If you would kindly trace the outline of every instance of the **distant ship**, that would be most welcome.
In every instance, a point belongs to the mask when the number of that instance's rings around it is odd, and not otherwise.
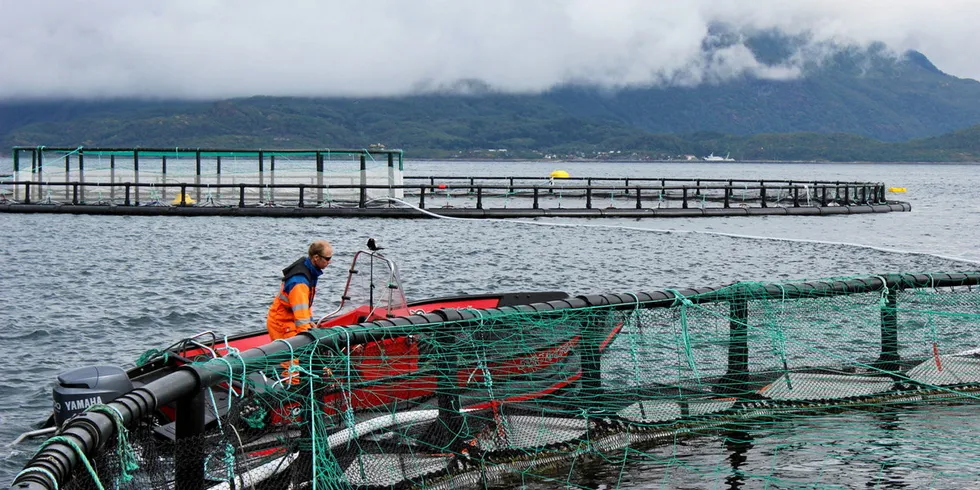
[[[734,161],[736,160],[730,157],[730,153],[724,157],[718,156],[713,155],[713,152],[707,156],[703,157],[703,161]]]

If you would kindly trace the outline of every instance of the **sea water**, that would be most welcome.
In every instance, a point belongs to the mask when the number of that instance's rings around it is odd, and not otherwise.
[[[275,218],[30,215],[0,213],[0,443],[10,442],[50,413],[50,387],[59,371],[91,364],[131,365],[144,352],[206,330],[227,334],[261,328],[267,307],[277,290],[281,269],[303,254],[312,238],[332,240],[336,257],[321,281],[315,311],[326,312],[335,307],[352,254],[374,236],[398,264],[408,299],[494,291],[563,290],[573,294],[618,293],[688,287],[717,286],[741,280],[783,280],[905,272],[980,271],[980,166],[923,164],[827,164],[512,162],[408,162],[405,175],[545,176],[559,168],[574,176],[871,181],[908,189],[888,198],[911,202],[912,212],[862,215],[636,219],[553,219],[564,226],[550,226],[548,220],[397,220],[341,218]],[[867,486],[877,488],[961,486],[980,479],[980,449],[967,444],[980,429],[970,408],[922,406],[900,413],[795,420],[722,436],[712,434],[632,455],[629,464],[584,461],[573,480],[586,487],[688,488],[836,487]],[[41,442],[36,440],[0,449],[0,484],[8,484]],[[426,207],[437,213],[440,201],[431,197]],[[544,483],[524,482],[530,487],[551,488]],[[0,175],[11,165],[0,161]]]

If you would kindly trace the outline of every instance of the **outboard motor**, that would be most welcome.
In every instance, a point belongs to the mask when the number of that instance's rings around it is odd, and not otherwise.
[[[105,365],[84,367],[66,371],[58,375],[57,384],[53,389],[54,413],[55,423],[60,427],[66,420],[83,411],[91,405],[109,402],[133,389],[133,384],[123,369],[116,366]]]

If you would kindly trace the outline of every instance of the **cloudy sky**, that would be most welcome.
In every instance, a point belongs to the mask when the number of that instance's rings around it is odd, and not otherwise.
[[[441,87],[461,79],[481,79],[500,91],[534,92],[568,80],[614,86],[705,83],[746,73],[776,79],[798,76],[797,65],[764,66],[738,45],[707,57],[700,49],[710,26],[720,22],[744,32],[777,27],[790,34],[809,33],[818,47],[828,42],[864,44],[878,40],[897,52],[915,48],[930,58],[940,69],[955,76],[980,79],[980,58],[972,54],[980,36],[980,0],[322,0],[0,0],[0,99],[31,97],[162,97],[217,98],[259,95],[391,95]],[[804,51],[796,61],[819,56],[820,48]]]

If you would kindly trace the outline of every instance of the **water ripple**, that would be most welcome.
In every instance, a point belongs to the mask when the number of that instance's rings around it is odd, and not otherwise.
[[[976,167],[944,166],[941,172],[909,166],[745,166],[725,166],[729,178],[810,178],[824,180],[881,180],[882,175],[901,175],[899,184],[915,190],[912,213],[823,217],[716,218],[665,220],[555,220],[588,227],[551,227],[513,222],[326,218],[135,217],[0,214],[0,327],[0,353],[6,377],[0,384],[0,441],[10,441],[50,411],[50,385],[60,370],[94,363],[129,364],[145,351],[206,330],[227,334],[263,328],[266,310],[277,289],[282,268],[304,253],[310,239],[325,238],[334,242],[336,258],[321,280],[315,312],[330,311],[337,302],[352,255],[371,236],[379,238],[400,267],[408,299],[507,290],[562,290],[574,294],[639,291],[721,285],[741,280],[798,279],[893,272],[952,271],[979,267],[925,254],[896,253],[837,244],[748,239],[683,231],[713,232],[841,242],[980,259],[975,245],[980,241],[973,208],[964,207],[980,184]],[[711,176],[718,166],[669,166],[643,165],[603,167],[598,172],[631,176],[670,174],[676,177]],[[837,455],[824,466],[802,465],[783,469],[790,483],[807,474],[822,471],[826,479],[853,471],[839,468],[850,461]],[[9,481],[36,446],[37,442],[1,456],[0,481]],[[730,450],[720,442],[696,448],[725,466]],[[490,171],[481,166],[472,173],[499,172],[528,173],[528,167],[494,166]],[[800,444],[817,444],[820,432],[801,430]],[[670,482],[695,487],[709,483],[692,475]],[[757,461],[767,461],[759,444],[747,452]],[[616,480],[599,472],[593,487]],[[575,175],[586,175],[588,168],[569,166]],[[869,439],[871,447],[885,446],[877,436]],[[918,430],[927,422],[925,416],[912,425]],[[883,475],[880,485],[887,485],[895,476]],[[432,175],[447,170],[431,165]],[[538,169],[545,176],[554,164]]]

